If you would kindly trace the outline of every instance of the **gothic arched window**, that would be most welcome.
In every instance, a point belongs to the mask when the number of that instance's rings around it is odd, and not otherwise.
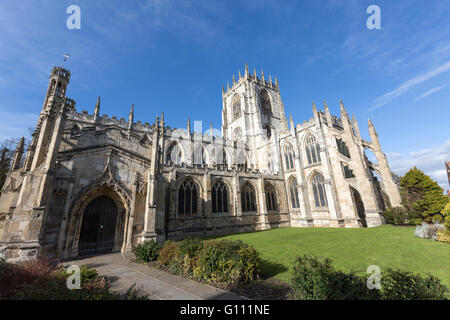
[[[178,215],[182,216],[191,215],[196,215],[197,211],[198,191],[197,186],[193,180],[188,178],[180,185],[178,193]]]
[[[312,183],[313,191],[315,202],[316,207],[322,207],[327,206],[326,192],[325,189],[324,182],[324,178],[321,174],[317,173],[313,176]]]
[[[266,115],[271,115],[272,113],[272,111],[270,99],[268,92],[264,89],[260,92],[260,98],[262,113]]]
[[[294,153],[292,145],[289,143],[285,145],[284,150],[285,164],[286,170],[289,170],[294,168]]]
[[[292,208],[299,208],[300,206],[299,201],[298,190],[298,186],[297,179],[294,177],[290,179],[289,186],[289,191],[290,195],[291,203]]]
[[[178,143],[175,142],[171,144],[167,150],[166,155],[166,164],[170,164],[171,162],[175,164],[180,165],[181,164],[182,156],[181,150],[178,144]]]
[[[241,192],[241,199],[242,211],[245,212],[250,212],[255,211],[257,210],[256,205],[256,198],[255,191],[254,187],[248,182],[243,185]]]
[[[313,135],[308,135],[306,139],[306,144],[305,148],[308,162],[308,164],[312,164],[321,162],[320,153],[320,147],[316,139]]]
[[[265,188],[266,202],[266,206],[268,211],[275,211],[277,210],[276,191],[273,185],[270,184],[266,184]]]
[[[240,98],[238,94],[235,94],[232,101],[232,105],[233,121],[241,116],[241,107]]]
[[[212,212],[215,213],[228,213],[229,211],[228,201],[229,197],[228,194],[228,189],[226,185],[221,179],[215,181],[212,187],[212,200],[211,198],[212,204]]]

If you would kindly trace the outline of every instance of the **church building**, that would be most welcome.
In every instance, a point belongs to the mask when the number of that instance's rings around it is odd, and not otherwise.
[[[287,120],[277,78],[266,80],[263,73],[259,76],[246,70],[222,90],[222,125],[219,131],[189,120],[185,129],[175,129],[167,125],[163,113],[151,123],[135,122],[133,105],[127,119],[101,114],[101,102],[99,97],[93,112],[77,111],[75,101],[66,96],[71,73],[62,67],[53,68],[39,119],[31,141],[26,150],[23,138],[18,146],[0,197],[0,256],[10,261],[20,261],[40,254],[66,259],[82,255],[109,252],[129,252],[141,241],[153,239],[160,242],[188,237],[201,237],[283,227],[319,227],[358,228],[378,226],[383,223],[382,211],[388,206],[401,206],[401,198],[372,122],[368,121],[370,142],[362,138],[355,117],[350,118],[341,100],[339,116],[332,115],[326,103],[322,111],[312,105],[312,119],[295,125],[291,117]],[[366,148],[374,154],[377,163],[371,162],[366,155]]]

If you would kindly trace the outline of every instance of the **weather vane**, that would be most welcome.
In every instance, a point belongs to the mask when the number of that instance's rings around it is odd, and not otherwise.
[[[67,53],[63,55],[64,59],[63,67],[65,68],[65,61],[66,63],[69,57],[70,59],[70,54]]]

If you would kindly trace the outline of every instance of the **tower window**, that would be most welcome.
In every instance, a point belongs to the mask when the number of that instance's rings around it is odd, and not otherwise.
[[[350,169],[348,165],[343,165],[343,169],[345,178],[354,178],[355,176],[352,169]]]
[[[269,116],[272,115],[272,111],[270,99],[268,92],[264,89],[260,92],[260,98],[262,113]]]
[[[238,94],[235,94],[232,101],[232,105],[233,121],[241,116],[241,107],[240,98]]]

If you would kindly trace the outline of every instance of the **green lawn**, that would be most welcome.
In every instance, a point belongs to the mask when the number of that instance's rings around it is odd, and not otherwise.
[[[319,257],[328,257],[332,259],[334,266],[343,271],[348,271],[352,270],[365,272],[369,265],[379,265],[382,271],[387,268],[399,269],[423,274],[428,272],[440,278],[446,286],[450,288],[450,245],[430,240],[420,239],[414,236],[414,227],[396,227],[389,225],[384,225],[380,227],[365,229],[309,228],[282,228],[259,232],[221,236],[216,239],[240,239],[252,246],[259,252],[263,261],[262,270],[264,275],[277,278],[284,281],[288,281],[290,277],[292,264],[296,256],[305,253],[310,253]]]

